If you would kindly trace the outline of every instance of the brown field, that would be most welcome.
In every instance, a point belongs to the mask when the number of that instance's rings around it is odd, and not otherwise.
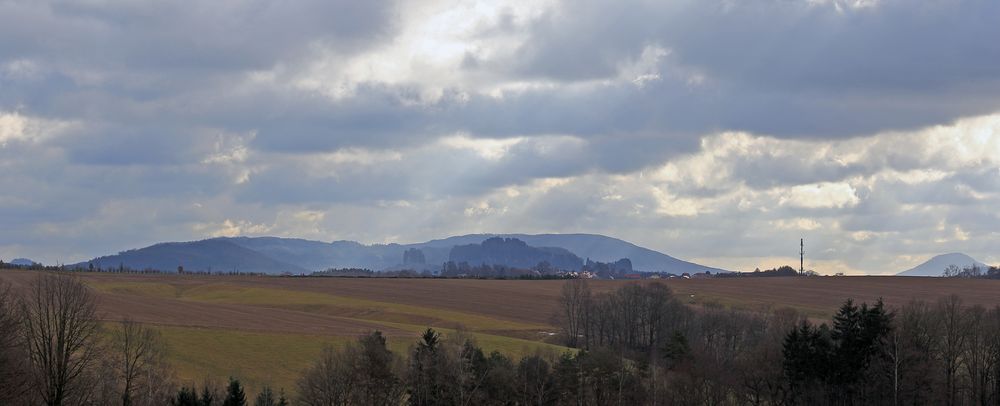
[[[387,335],[394,350],[404,353],[428,325],[450,335],[460,328],[487,350],[499,350],[516,357],[538,351],[558,352],[568,350],[554,344],[552,316],[557,310],[562,281],[318,278],[115,274],[79,273],[80,279],[95,290],[102,318],[109,322],[128,317],[158,328],[166,340],[180,380],[194,384],[206,379],[220,381],[231,375],[242,377],[252,390],[266,383],[292,390],[295,379],[324,345],[341,345],[366,332],[378,329]],[[798,309],[815,319],[827,319],[846,298],[870,302],[882,297],[889,306],[900,306],[913,299],[932,301],[956,293],[968,304],[1000,306],[1000,281],[901,277],[818,277],[814,278],[761,278],[675,279],[661,280],[686,302],[698,306],[711,304],[750,310],[786,307]],[[23,288],[36,272],[2,270],[0,278]],[[631,281],[590,281],[593,291],[608,292]]]
[[[855,276],[851,277],[814,277],[810,278],[780,277],[698,279],[682,280],[673,279],[666,282],[676,294],[687,297],[687,301],[702,304],[714,301],[724,306],[748,309],[787,307],[795,308],[815,318],[829,318],[846,299],[851,298],[858,302],[873,302],[880,298],[890,307],[899,307],[913,300],[934,301],[952,294],[958,294],[967,305],[980,305],[991,307],[1000,305],[1000,280],[916,277],[874,276]]]

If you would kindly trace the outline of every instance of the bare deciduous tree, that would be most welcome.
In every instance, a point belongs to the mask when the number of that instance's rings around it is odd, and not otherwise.
[[[970,385],[969,399],[979,404],[988,404],[988,390],[991,389],[990,380],[994,362],[994,352],[991,346],[992,336],[997,333],[989,324],[990,320],[987,310],[979,305],[967,309],[965,330],[967,335],[962,351],[966,375]]]
[[[96,319],[96,305],[90,290],[74,277],[56,274],[41,274],[30,284],[28,292],[21,302],[23,333],[30,361],[30,378],[39,397],[47,405],[61,405],[65,403],[85,403],[90,394],[84,381],[88,371],[96,362],[99,352],[97,344],[99,326]]]
[[[562,311],[558,316],[560,326],[562,326],[567,340],[567,344],[571,347],[576,347],[580,345],[579,339],[583,334],[584,327],[586,323],[590,298],[590,289],[586,279],[573,279],[567,281],[562,288],[561,294],[559,299]]]
[[[386,339],[379,331],[360,337],[356,343],[351,343],[341,349],[326,347],[320,357],[312,367],[305,372],[298,382],[299,402],[304,405],[316,406],[339,405],[343,404],[390,405],[399,404],[405,392],[405,388],[397,373],[402,367],[401,360],[387,348]]]
[[[10,404],[17,403],[25,391],[25,378],[23,372],[26,362],[23,343],[20,338],[21,330],[21,316],[18,308],[16,295],[8,283],[0,281],[0,389],[0,404]]]
[[[162,340],[157,332],[130,319],[124,319],[112,332],[111,338],[110,355],[113,367],[119,381],[120,398],[123,406],[127,406],[135,404],[155,404],[159,396],[163,392],[160,388],[168,386],[169,378],[166,373],[164,347]]]
[[[965,316],[965,310],[959,297],[954,294],[940,300],[937,306],[937,310],[941,319],[941,338],[939,351],[945,374],[945,404],[950,406],[957,404],[960,385],[958,373],[963,363],[962,352],[968,333],[966,329],[968,323]]]

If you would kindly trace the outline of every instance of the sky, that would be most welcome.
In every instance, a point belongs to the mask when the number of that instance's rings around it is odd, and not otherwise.
[[[408,243],[466,233],[597,233],[616,237],[687,260],[737,271],[797,263],[799,237],[806,240],[806,268],[823,273],[896,273],[943,252],[963,252],[989,264],[1000,263],[1000,8],[996,0],[645,0],[415,1],[355,0],[179,2],[0,0],[0,259],[26,257],[47,263],[70,263],[154,243],[240,235]]]

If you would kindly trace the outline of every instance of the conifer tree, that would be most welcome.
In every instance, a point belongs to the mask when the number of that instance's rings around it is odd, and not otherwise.
[[[214,401],[214,396],[207,383],[203,390],[200,399],[200,406],[212,406]]]
[[[255,399],[254,406],[275,406],[278,404],[273,391],[269,386],[265,386]]]
[[[230,378],[230,382],[227,391],[227,395],[223,402],[223,406],[246,406],[246,397],[243,389],[238,379]]]
[[[197,395],[196,389],[193,387],[190,388],[186,387],[181,387],[176,395],[171,401],[171,406],[200,406]]]
[[[282,388],[279,392],[279,396],[277,404],[277,406],[289,406],[289,403],[286,397],[283,389]]]
[[[354,387],[352,398],[359,404],[391,404],[398,403],[404,391],[401,381],[394,370],[396,356],[388,349],[386,339],[378,330],[359,339],[354,355],[357,360],[354,364],[353,373],[355,382],[351,385]]]
[[[437,387],[440,382],[436,381],[438,369],[439,334],[432,329],[428,328],[415,348],[411,357],[408,376],[410,385],[410,403],[417,406],[424,405],[431,405],[439,403],[441,394]]]

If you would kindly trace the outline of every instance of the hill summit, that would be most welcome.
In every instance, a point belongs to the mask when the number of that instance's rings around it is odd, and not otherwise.
[[[986,269],[987,265],[963,253],[948,253],[935,256],[915,267],[897,274],[900,276],[941,276],[946,268],[952,264],[960,268],[969,267],[974,265]]]
[[[584,264],[582,259],[564,248],[552,247],[534,247],[516,238],[491,237],[479,244],[458,245],[453,247],[449,256],[449,261],[457,263],[465,262],[471,264],[501,265],[518,268],[525,269],[534,267],[541,263],[547,263],[556,269],[565,270],[579,270]]]
[[[10,260],[8,263],[12,265],[19,266],[31,266],[36,264],[36,262],[30,259],[24,258],[17,258]]]

